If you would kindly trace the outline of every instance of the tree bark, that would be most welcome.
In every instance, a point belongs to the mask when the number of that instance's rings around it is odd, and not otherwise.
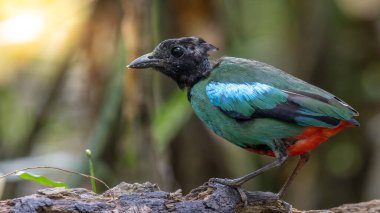
[[[100,195],[94,193],[86,189],[78,188],[73,189],[55,188],[48,188],[39,190],[36,194],[9,200],[0,201],[0,212],[20,212],[24,213],[43,212],[132,212],[137,213],[144,212],[179,212],[183,213],[192,212],[274,212],[282,213],[283,212],[330,213],[337,212],[341,213],[350,212],[380,212],[380,200],[376,200],[354,204],[347,204],[327,210],[322,210],[300,211],[294,208],[289,204],[281,200],[274,199],[274,194],[269,192],[245,192],[247,196],[247,206],[241,201],[241,197],[236,189],[226,186],[214,183],[206,183],[193,190],[188,194],[183,196],[180,189],[172,193],[161,191],[157,185],[148,182],[141,184],[137,183],[133,184],[122,183]]]

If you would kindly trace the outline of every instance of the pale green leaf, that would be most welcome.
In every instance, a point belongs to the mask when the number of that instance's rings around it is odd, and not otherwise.
[[[56,181],[51,180],[46,177],[42,175],[37,175],[22,171],[18,172],[15,175],[22,179],[27,180],[31,180],[36,182],[42,185],[56,187],[60,187],[69,188],[66,184],[62,182]]]

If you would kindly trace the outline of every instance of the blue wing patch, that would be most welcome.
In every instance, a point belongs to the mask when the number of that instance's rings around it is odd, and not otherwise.
[[[237,83],[232,83],[210,82],[206,87],[206,93],[210,100],[213,105],[218,107],[224,111],[237,113],[247,117],[252,116],[256,109],[271,109],[275,107],[279,104],[287,101],[287,94],[283,91],[265,84],[260,83],[256,82],[241,84]]]
[[[332,100],[319,98],[314,95],[300,94],[296,92],[285,91],[269,85],[257,82],[243,83],[233,83],[211,82],[206,87],[206,93],[211,103],[218,108],[228,116],[240,120],[247,120],[257,118],[271,118],[297,124],[303,126],[335,127],[340,124],[340,120],[345,120],[350,122],[356,124],[352,118],[355,113],[347,107]]]

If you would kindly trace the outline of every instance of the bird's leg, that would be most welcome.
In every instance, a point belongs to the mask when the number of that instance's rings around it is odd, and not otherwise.
[[[287,159],[288,157],[287,150],[285,146],[282,142],[283,141],[276,141],[278,140],[274,141],[275,145],[275,150],[272,151],[274,152],[276,159],[274,161],[257,170],[242,177],[234,179],[212,178],[211,177],[210,182],[214,182],[230,186],[237,188],[238,192],[242,195],[242,189],[239,187],[243,184],[253,178],[273,168],[281,166]],[[241,196],[244,203],[248,202],[243,198],[245,197]]]
[[[292,172],[292,173],[288,178],[277,195],[278,195],[279,199],[280,198],[283,196],[284,192],[287,188],[293,181],[295,176],[297,175],[299,171],[309,159],[310,155],[308,152],[306,152],[301,154],[298,162],[296,166]]]
[[[275,153],[276,160],[253,172],[239,178],[233,179],[213,178],[210,179],[211,182],[216,182],[221,184],[235,187],[239,187],[246,182],[255,177],[265,172],[266,171],[276,167],[280,166],[287,160],[288,156],[286,148],[282,142],[280,141],[274,141],[276,149],[272,151]]]
[[[212,182],[216,182],[221,184],[235,187],[239,187],[246,182],[255,177],[265,172],[266,171],[276,167],[280,166],[286,161],[287,157],[288,156],[281,156],[274,161],[255,171],[244,176],[234,179],[215,178],[211,178],[210,181]]]

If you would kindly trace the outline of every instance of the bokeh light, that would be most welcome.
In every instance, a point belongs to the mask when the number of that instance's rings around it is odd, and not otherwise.
[[[23,43],[35,40],[39,36],[40,36],[43,30],[45,23],[44,17],[41,11],[32,11],[28,12],[25,12],[15,16],[9,18],[1,22],[0,23],[0,45],[6,43]]]

